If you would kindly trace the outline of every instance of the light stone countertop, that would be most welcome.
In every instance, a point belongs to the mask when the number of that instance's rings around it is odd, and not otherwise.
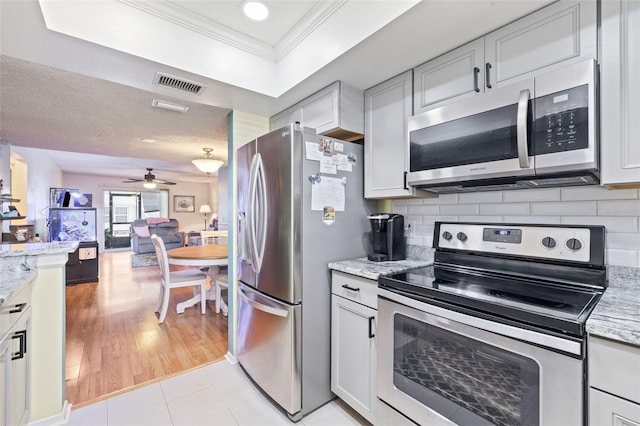
[[[640,268],[613,266],[608,266],[609,286],[587,321],[586,329],[589,334],[633,345],[640,347]]]
[[[370,261],[366,258],[361,258],[328,263],[328,267],[333,270],[347,273],[369,279],[377,280],[380,275],[401,272],[414,268],[428,266],[433,263],[433,250],[427,247],[415,246],[408,246],[408,258],[404,260],[383,262],[374,262]]]
[[[80,243],[77,242],[52,242],[46,243],[6,244],[0,244],[0,305],[16,291],[33,280],[37,275],[37,256],[42,255],[65,253],[71,253],[75,251]]]
[[[69,242],[49,242],[35,243],[13,244],[0,244],[0,258],[5,257],[12,257],[30,255],[36,255],[64,253],[72,253],[78,248],[79,242],[75,241]]]
[[[633,345],[640,347],[640,268],[616,266],[608,266],[609,286],[587,321],[586,329],[589,334]],[[364,258],[329,263],[329,268],[335,270],[370,279],[377,280],[379,275],[400,272],[413,268],[427,266],[433,264],[433,250],[425,247],[409,246],[407,260],[392,262],[372,262]]]
[[[10,298],[13,293],[17,291],[25,285],[27,285],[33,281],[38,274],[37,270],[27,270],[23,271],[18,271],[8,274],[3,274],[0,280],[0,307],[4,302],[4,301]]]

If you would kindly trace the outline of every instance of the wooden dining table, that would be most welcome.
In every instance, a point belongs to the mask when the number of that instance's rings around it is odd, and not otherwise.
[[[167,250],[167,255],[169,264],[182,266],[203,267],[209,266],[211,272],[211,267],[215,267],[227,265],[228,261],[228,246],[225,244],[213,244],[211,245],[202,245],[181,247],[173,249]],[[200,302],[200,295],[194,295],[194,297],[184,302],[180,302],[180,308],[186,308],[191,307]],[[215,300],[215,290],[213,286],[213,276],[216,274],[210,273],[212,280],[212,287],[207,293],[207,300]]]

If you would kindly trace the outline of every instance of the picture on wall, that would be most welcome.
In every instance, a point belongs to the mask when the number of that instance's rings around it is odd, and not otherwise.
[[[82,194],[78,197],[74,198],[74,207],[83,207],[85,208],[92,207],[92,194]]]
[[[195,196],[190,196],[174,195],[174,212],[195,212]]]

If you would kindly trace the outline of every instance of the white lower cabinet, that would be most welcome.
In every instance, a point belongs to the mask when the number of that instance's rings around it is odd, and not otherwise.
[[[331,355],[331,390],[372,424],[376,422],[376,407],[377,403],[376,390],[377,340],[377,282],[334,271],[332,277],[333,292],[332,296]],[[359,303],[354,300],[369,302],[369,306]],[[336,294],[342,292],[343,296]],[[372,300],[371,295],[375,296]]]
[[[18,426],[28,424],[30,410],[30,390],[29,386],[30,372],[30,330],[31,314],[30,301],[31,293],[30,284],[13,297],[0,306],[0,318],[4,326],[9,328],[0,329],[0,426]]]
[[[593,426],[640,426],[640,405],[595,389],[591,387],[589,391],[590,405],[590,419],[589,424]]]
[[[589,336],[588,345],[589,387],[589,426],[640,426],[640,347],[597,337]]]

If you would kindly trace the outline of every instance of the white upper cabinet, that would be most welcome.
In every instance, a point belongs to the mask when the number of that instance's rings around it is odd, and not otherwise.
[[[575,2],[559,1],[485,36],[485,73],[488,63],[490,67],[485,78],[489,88],[502,86],[543,72],[547,72],[561,67],[568,63],[578,62],[588,58],[597,59],[597,1]]]
[[[315,129],[318,134],[329,135],[335,137],[349,140],[360,139],[364,132],[363,101],[363,92],[337,81],[285,110],[270,118],[270,129],[274,130],[292,122],[298,122],[303,126]]]
[[[365,198],[391,198],[410,197],[423,192],[406,185],[405,175],[408,170],[408,146],[407,139],[408,135],[407,120],[412,114],[412,71],[410,70],[365,91],[365,132],[364,155],[365,187]]]
[[[588,58],[597,59],[597,3],[593,1],[577,2],[559,1],[424,64],[414,69],[414,110],[415,114],[469,97],[479,95],[493,89],[560,68],[568,64],[581,61]]]
[[[640,81],[638,77],[640,73],[640,1],[607,0],[602,2],[602,12],[601,34],[602,38],[601,79],[601,184],[612,186],[640,183]]]
[[[484,66],[484,44],[483,39],[478,39],[445,54],[414,69],[414,110],[416,114],[427,110],[436,104],[440,106],[465,98],[474,96],[484,91],[484,83],[481,79],[484,74],[481,71]]]

